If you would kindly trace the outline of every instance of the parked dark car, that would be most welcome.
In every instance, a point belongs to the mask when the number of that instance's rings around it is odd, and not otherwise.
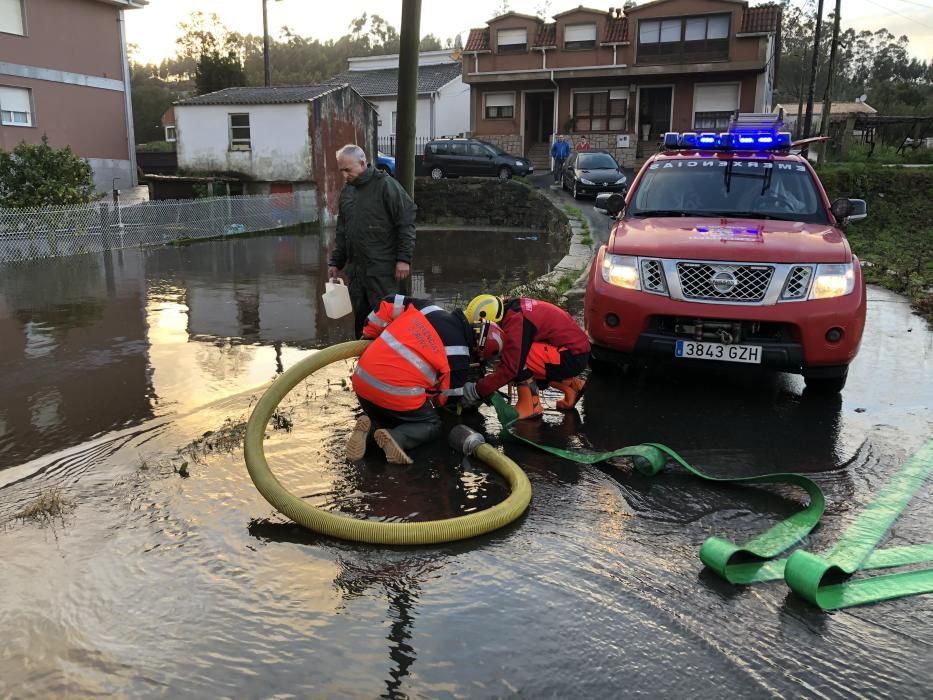
[[[524,156],[518,157],[510,155],[492,144],[476,139],[459,138],[461,139],[439,139],[431,141],[425,146],[423,158],[423,169],[434,179],[452,176],[494,176],[502,179],[533,174],[534,169],[532,163]]]
[[[621,167],[608,151],[594,150],[593,151],[572,153],[565,163],[562,173],[562,188],[571,191],[575,199],[583,195],[597,195],[603,192],[619,192],[624,193],[628,187],[627,178],[622,171]]]

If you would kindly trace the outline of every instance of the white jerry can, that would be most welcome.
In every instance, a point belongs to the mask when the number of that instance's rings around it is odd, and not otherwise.
[[[325,292],[322,296],[326,314],[329,318],[334,319],[340,318],[352,312],[352,306],[348,288],[341,279],[337,278],[325,283]]]

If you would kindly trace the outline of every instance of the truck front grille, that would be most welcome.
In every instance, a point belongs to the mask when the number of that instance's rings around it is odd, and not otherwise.
[[[706,263],[700,262],[678,262],[676,267],[684,299],[760,303],[767,291],[774,273],[774,267],[766,265]]]

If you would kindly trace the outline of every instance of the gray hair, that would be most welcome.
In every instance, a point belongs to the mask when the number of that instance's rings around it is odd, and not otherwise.
[[[346,144],[336,152],[337,158],[346,157],[351,159],[356,162],[367,163],[367,158],[365,152],[360,146],[353,144]]]

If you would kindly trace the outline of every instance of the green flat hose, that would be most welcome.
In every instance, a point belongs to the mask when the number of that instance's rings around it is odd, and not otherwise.
[[[519,414],[497,393],[491,398],[505,434],[561,458],[580,463],[593,464],[617,457],[631,457],[636,468],[647,475],[658,474],[669,457],[699,478],[722,483],[751,484],[784,483],[802,488],[810,496],[807,507],[773,526],[742,546],[717,537],[709,537],[701,547],[699,555],[702,562],[718,575],[733,584],[745,584],[783,579],[795,593],[824,610],[840,609],[902,597],[933,592],[933,568],[848,580],[857,571],[933,562],[933,543],[874,549],[933,471],[933,441],[928,442],[906,462],[843,535],[831,551],[822,556],[798,549],[785,559],[774,559],[805,537],[819,522],[825,507],[825,495],[814,481],[797,474],[776,473],[753,477],[717,478],[697,470],[671,449],[659,443],[646,443],[601,453],[585,453],[540,445],[511,430]]]
[[[315,532],[345,540],[373,544],[396,545],[420,545],[444,543],[470,538],[493,531],[517,519],[528,507],[531,497],[531,485],[526,475],[512,460],[484,442],[474,446],[470,452],[505,478],[511,490],[510,495],[503,501],[486,510],[445,520],[403,523],[391,523],[358,519],[314,507],[292,494],[275,478],[265,458],[263,441],[268,423],[277,406],[292,389],[314,372],[334,362],[359,356],[370,341],[351,341],[332,346],[304,358],[279,376],[262,396],[252,412],[247,425],[244,443],[244,454],[249,475],[263,497],[278,511],[295,522]]]

